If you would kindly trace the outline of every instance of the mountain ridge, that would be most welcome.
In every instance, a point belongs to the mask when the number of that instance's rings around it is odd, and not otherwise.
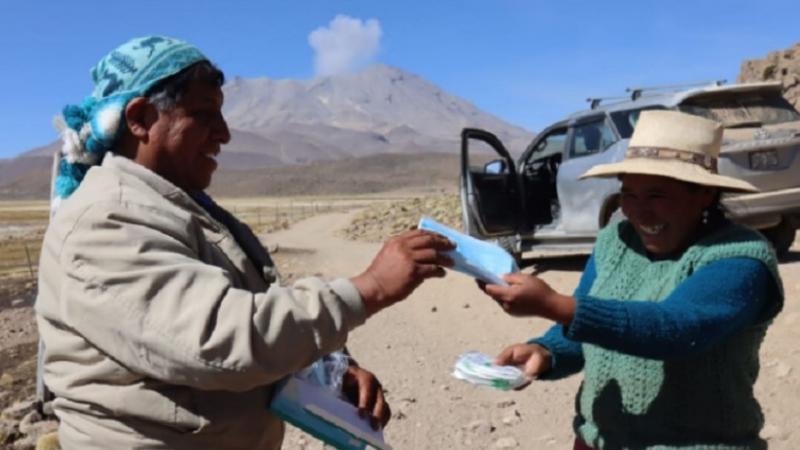
[[[223,147],[219,158],[220,172],[351,159],[350,164],[356,164],[360,159],[382,154],[418,155],[423,154],[458,154],[461,128],[468,127],[482,128],[494,132],[511,148],[521,151],[534,134],[481,110],[469,101],[448,93],[421,77],[398,68],[377,64],[355,73],[305,80],[235,77],[222,86],[225,97],[223,113],[231,131],[231,141]],[[14,158],[0,161],[0,192],[5,196],[47,196],[51,156],[62,146],[58,140],[27,151]],[[412,162],[407,158],[397,158],[395,162]],[[292,169],[299,178],[302,172]],[[252,194],[244,191],[240,195]]]

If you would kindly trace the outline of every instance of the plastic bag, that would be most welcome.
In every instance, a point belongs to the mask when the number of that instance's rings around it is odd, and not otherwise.
[[[338,394],[342,394],[342,384],[343,376],[350,364],[350,357],[342,351],[337,351],[322,357],[304,369],[298,372],[297,376],[321,386],[329,389]]]
[[[492,387],[501,390],[509,390],[516,389],[529,383],[531,380],[521,369],[515,366],[501,366],[494,364],[494,358],[479,352],[471,351],[460,355],[456,363],[452,374],[455,378],[469,382],[473,384]]]

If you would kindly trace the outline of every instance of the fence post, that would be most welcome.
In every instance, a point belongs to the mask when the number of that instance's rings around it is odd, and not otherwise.
[[[30,275],[32,281],[35,281],[35,277],[34,275],[32,261],[29,248],[27,243],[24,243],[24,245],[28,267]]]

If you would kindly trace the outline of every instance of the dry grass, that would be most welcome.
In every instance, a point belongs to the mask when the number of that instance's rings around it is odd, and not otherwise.
[[[42,201],[0,201],[0,227],[11,225],[35,223],[46,224],[49,216],[49,206],[48,202]]]
[[[41,201],[1,201],[0,206],[0,277],[22,273],[35,274],[37,268],[43,233],[49,217],[49,206],[47,202]]]
[[[398,201],[409,197],[403,194],[383,195],[369,194],[371,195],[322,196],[266,197],[230,198],[218,200],[219,203],[248,225],[258,234],[268,233],[288,228],[293,223],[318,214],[336,211],[346,211],[358,208],[363,208],[376,203],[384,203]]]
[[[385,194],[319,196],[221,198],[216,200],[241,220],[251,226],[257,234],[268,233],[286,228],[298,221],[318,214],[334,211],[343,211],[364,207],[378,203],[391,203],[409,198],[410,194],[396,193]],[[42,238],[49,218],[49,204],[44,201],[0,201],[0,280],[10,275],[25,276],[35,275],[37,270]]]

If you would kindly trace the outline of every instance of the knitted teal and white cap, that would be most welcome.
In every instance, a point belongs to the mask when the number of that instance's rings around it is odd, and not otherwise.
[[[160,36],[146,36],[132,39],[112,51],[98,62],[91,70],[94,87],[92,94],[77,105],[67,105],[63,110],[64,127],[61,133],[63,142],[61,163],[54,187],[55,200],[68,197],[78,186],[90,167],[99,163],[105,153],[113,146],[123,127],[125,107],[131,99],[145,95],[158,82],[177,73],[198,62],[208,60],[197,48],[181,40]]]

